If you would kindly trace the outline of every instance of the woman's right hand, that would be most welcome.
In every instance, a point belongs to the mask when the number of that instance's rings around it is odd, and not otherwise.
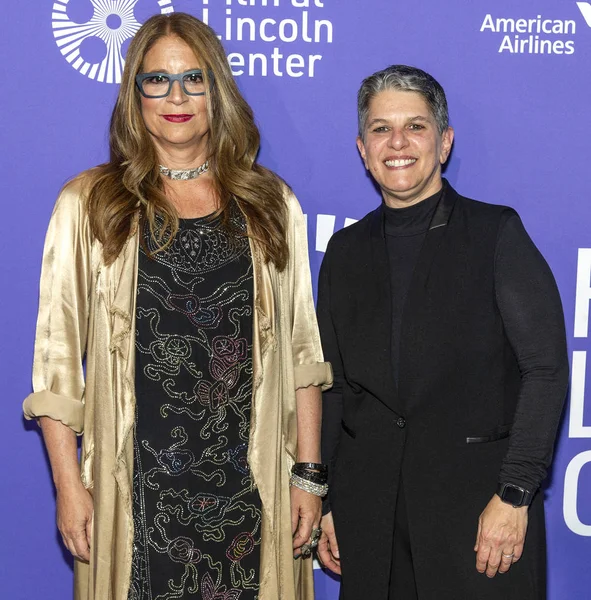
[[[89,562],[93,514],[93,498],[80,481],[57,489],[57,525],[62,537],[63,543],[75,558],[85,562]]]

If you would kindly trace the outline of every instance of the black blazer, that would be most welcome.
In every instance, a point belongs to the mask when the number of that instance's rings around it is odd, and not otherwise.
[[[333,365],[336,386],[324,396],[323,457],[331,466],[330,499],[340,549],[345,600],[387,600],[395,506],[401,476],[404,482],[416,579],[420,600],[545,598],[545,556],[542,494],[537,494],[532,504],[525,553],[517,568],[491,581],[476,572],[473,548],[478,517],[495,492],[501,471],[513,473],[512,482],[529,487],[547,467],[566,389],[568,364],[564,342],[552,351],[553,373],[555,390],[543,423],[535,422],[533,438],[526,408],[520,365],[509,340],[495,298],[495,252],[500,231],[514,210],[463,198],[444,181],[444,191],[423,244],[408,291],[402,322],[398,387],[393,380],[391,360],[390,280],[381,206],[357,223],[336,233],[330,241],[320,273],[318,315],[325,356]],[[563,316],[555,312],[542,318],[554,319],[565,340]],[[550,289],[559,294],[548,268],[540,277],[551,277]],[[529,457],[522,452],[534,439],[535,448]],[[532,461],[533,469],[512,467]],[[529,431],[526,445],[520,432]]]

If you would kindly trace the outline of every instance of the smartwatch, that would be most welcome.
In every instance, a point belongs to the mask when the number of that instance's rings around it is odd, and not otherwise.
[[[503,502],[510,504],[515,508],[530,505],[534,494],[531,492],[519,486],[509,483],[499,483],[497,490],[497,494]]]

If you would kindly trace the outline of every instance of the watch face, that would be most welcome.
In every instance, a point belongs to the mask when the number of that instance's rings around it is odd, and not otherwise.
[[[524,500],[525,491],[515,486],[509,485],[504,487],[503,496],[503,500],[515,506],[520,506]]]

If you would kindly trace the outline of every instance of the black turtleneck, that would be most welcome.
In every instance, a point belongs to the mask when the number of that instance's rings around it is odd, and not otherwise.
[[[399,344],[400,333],[404,304],[416,262],[427,231],[436,208],[442,194],[442,189],[434,195],[416,204],[402,208],[393,208],[383,205],[384,227],[390,270],[392,310],[391,320],[392,334],[392,364],[394,372],[394,381],[398,383],[400,349]]]

